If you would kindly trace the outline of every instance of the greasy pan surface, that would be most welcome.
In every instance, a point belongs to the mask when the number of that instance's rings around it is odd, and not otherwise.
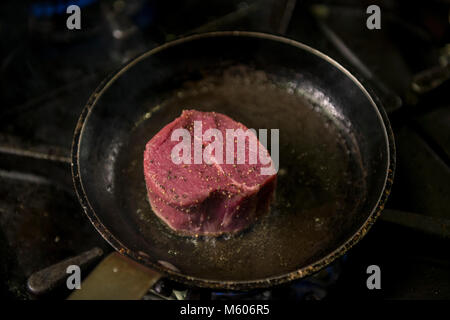
[[[92,96],[82,114],[75,132],[73,148],[73,178],[82,206],[96,228],[114,248],[150,267],[165,273],[173,279],[193,285],[227,289],[244,289],[269,286],[303,277],[318,270],[342,254],[364,235],[382,208],[391,184],[395,157],[391,131],[385,115],[358,81],[330,58],[302,44],[275,36],[246,32],[219,32],[183,38],[147,52],[104,81]],[[152,212],[147,199],[142,165],[145,143],[165,125],[187,108],[224,113],[251,128],[280,129],[280,166],[276,196],[269,213],[240,235],[216,238],[179,236],[170,231]]]

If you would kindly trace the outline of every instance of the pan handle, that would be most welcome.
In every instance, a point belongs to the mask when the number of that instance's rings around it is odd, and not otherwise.
[[[67,300],[140,300],[149,290],[162,276],[162,275],[138,263],[133,260],[122,255],[117,252],[113,252],[106,257],[81,283],[81,289],[73,291]]]
[[[28,279],[27,284],[28,290],[33,294],[37,296],[44,295],[59,287],[65,280],[68,276],[66,272],[68,266],[73,265],[78,265],[84,272],[95,262],[99,260],[103,255],[103,249],[96,247],[93,248],[77,256],[69,258],[46,268],[33,273]]]

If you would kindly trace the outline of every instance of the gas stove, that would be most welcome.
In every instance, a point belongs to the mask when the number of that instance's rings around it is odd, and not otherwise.
[[[375,1],[382,11],[381,30],[370,30],[365,27],[369,2],[348,0],[340,1],[302,1],[288,0],[218,1],[213,5],[198,1],[185,2],[140,0],[126,1],[68,1],[79,4],[83,13],[82,30],[69,32],[65,27],[66,12],[61,7],[61,1],[4,1],[0,14],[1,56],[0,164],[0,294],[7,299],[65,299],[69,293],[57,279],[43,281],[40,288],[32,281],[58,272],[58,263],[69,258],[76,259],[88,271],[95,267],[101,257],[113,251],[85,217],[72,185],[70,166],[70,149],[76,121],[89,96],[105,76],[136,55],[165,42],[193,33],[221,30],[248,30],[280,34],[307,44],[327,54],[350,70],[384,102],[396,137],[397,167],[393,190],[384,212],[364,239],[343,257],[313,276],[278,287],[247,292],[224,292],[188,287],[163,278],[153,286],[143,299],[239,300],[252,299],[264,300],[381,299],[450,299],[450,197],[450,108],[449,92],[450,31],[449,24],[450,4],[446,1]],[[382,290],[368,290],[366,284],[368,265],[379,265],[382,272]]]

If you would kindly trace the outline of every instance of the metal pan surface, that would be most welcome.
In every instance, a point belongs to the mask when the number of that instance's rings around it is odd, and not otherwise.
[[[106,79],[92,95],[81,115],[75,131],[72,150],[72,170],[75,187],[84,210],[95,227],[116,250],[173,279],[190,285],[222,289],[246,289],[271,286],[307,276],[319,270],[347,251],[366,233],[382,210],[391,186],[395,161],[395,152],[392,133],[385,112],[355,77],[329,57],[303,44],[279,36],[250,32],[215,32],[183,38],[158,47],[140,56]],[[153,213],[147,200],[142,161],[145,143],[164,126],[188,108],[223,113],[253,129],[279,129],[280,159],[276,196],[269,213],[244,232],[234,236],[210,237],[188,237],[174,234]]]

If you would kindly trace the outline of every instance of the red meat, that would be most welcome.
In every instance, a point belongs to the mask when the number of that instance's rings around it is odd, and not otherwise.
[[[213,112],[201,112],[193,110],[184,110],[180,116],[167,125],[148,142],[144,154],[144,174],[150,203],[155,214],[174,230],[180,233],[190,235],[219,235],[225,233],[234,233],[249,227],[258,217],[267,212],[276,187],[276,173],[268,152],[253,133],[247,136],[245,143],[245,161],[238,163],[237,139],[229,140],[234,142],[232,163],[226,161],[227,143],[227,129],[242,129],[243,133],[248,130],[244,125],[224,115]],[[195,140],[203,153],[215,138],[205,139],[205,132],[209,129],[218,129],[223,137],[223,158],[219,158],[220,152],[210,149],[211,156],[208,164],[203,158],[201,163],[194,163]],[[180,144],[180,140],[173,141],[172,134],[177,129],[186,129],[190,138],[191,153],[188,158],[190,163],[173,163],[173,148]],[[269,163],[263,164],[258,157],[256,163],[250,161],[250,155],[256,152],[266,154]],[[261,168],[272,168],[272,174],[262,174]],[[194,129],[201,121],[201,131]],[[257,146],[257,150],[251,147],[252,142]]]

